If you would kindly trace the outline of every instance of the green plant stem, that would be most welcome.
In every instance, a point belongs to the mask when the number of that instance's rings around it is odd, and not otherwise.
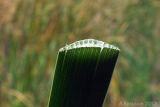
[[[48,107],[102,107],[103,102],[111,79],[113,70],[119,53],[119,49],[113,46],[100,41],[95,40],[91,39],[85,39],[87,40],[82,40],[66,46],[65,47],[60,49],[58,56],[55,73],[51,92],[50,99]]]

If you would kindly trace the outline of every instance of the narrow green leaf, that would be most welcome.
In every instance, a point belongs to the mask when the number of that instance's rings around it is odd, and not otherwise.
[[[104,42],[92,39],[88,39],[84,40],[78,41],[69,45],[66,45],[63,49],[62,47],[59,51],[56,67],[54,78],[49,102],[48,107],[102,107],[103,102],[110,82],[115,64],[119,53],[119,49],[115,46],[104,43]]]

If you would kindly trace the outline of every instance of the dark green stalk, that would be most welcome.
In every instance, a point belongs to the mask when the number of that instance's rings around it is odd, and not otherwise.
[[[87,40],[82,40],[66,46],[65,47],[60,49],[59,52],[56,67],[53,84],[51,92],[50,99],[48,107],[102,107],[103,102],[110,82],[115,64],[119,53],[119,49],[112,45],[106,44],[103,42],[92,39],[85,39]]]

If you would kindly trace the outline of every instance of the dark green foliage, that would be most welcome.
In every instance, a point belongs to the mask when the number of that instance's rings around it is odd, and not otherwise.
[[[73,45],[76,45],[77,42],[73,44],[65,47],[59,51],[54,79],[50,98],[49,107],[102,107],[103,102],[111,79],[113,70],[118,56],[119,51],[120,50],[109,47],[94,46],[86,45],[86,47],[82,47],[85,43],[80,44],[80,46],[71,47]],[[83,40],[85,41],[90,42],[98,42],[95,40]],[[68,47],[68,49],[64,49],[67,48]],[[101,43],[96,43],[99,44]],[[71,48],[69,49],[70,46]]]
[[[105,103],[103,107],[125,107],[127,106],[118,104],[123,101],[130,101],[132,102],[137,101],[141,103],[145,103],[145,101],[155,102],[156,101],[160,101],[160,71],[160,19],[160,5],[159,0],[95,0],[94,2],[90,0],[0,0],[0,107],[46,107],[49,97],[49,92],[52,81],[52,74],[55,68],[57,50],[65,44],[70,43],[77,40],[89,38],[93,38],[109,42],[115,44],[121,48],[121,55],[113,76]]]

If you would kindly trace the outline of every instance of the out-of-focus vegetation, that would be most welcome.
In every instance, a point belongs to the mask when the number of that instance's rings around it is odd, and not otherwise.
[[[127,102],[159,102],[160,105],[160,35],[160,0],[93,0],[95,1],[87,0],[0,0],[0,107],[46,107],[48,101],[49,95],[57,52],[58,49],[66,44],[80,39],[91,38],[102,40],[106,42],[112,43],[120,47],[121,53],[112,79],[107,97],[105,102],[104,107],[128,107]],[[137,107],[135,104],[131,107]],[[150,107],[150,105],[145,107]]]

